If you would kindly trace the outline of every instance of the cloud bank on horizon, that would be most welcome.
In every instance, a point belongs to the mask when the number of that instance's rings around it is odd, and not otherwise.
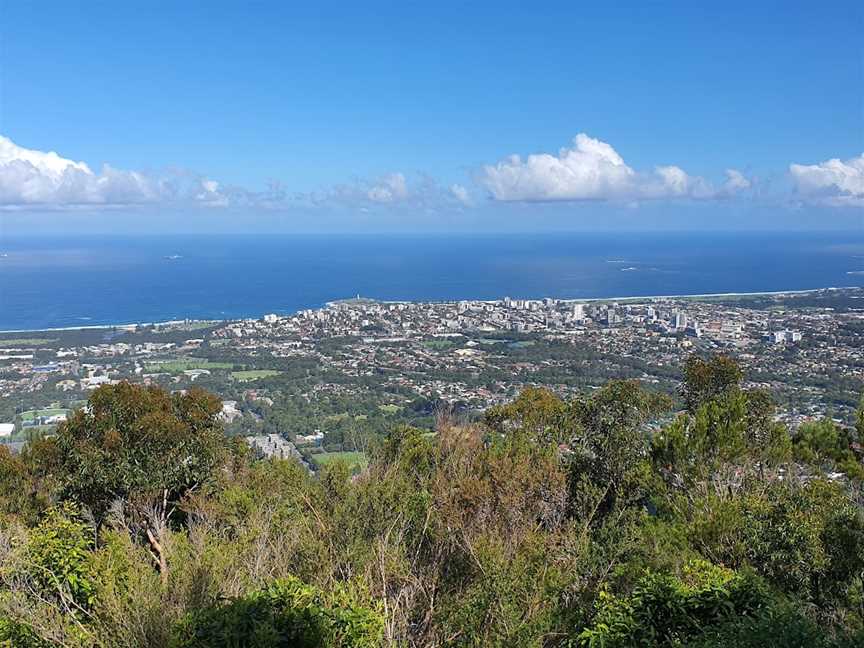
[[[474,185],[453,184],[447,187],[427,176],[409,180],[402,172],[393,172],[373,181],[338,184],[322,192],[289,193],[277,182],[261,193],[222,185],[217,181],[192,172],[175,170],[157,174],[116,168],[106,164],[96,173],[84,162],[64,158],[55,153],[23,148],[0,134],[0,210],[26,210],[178,204],[215,208],[242,206],[269,209],[332,206],[363,209],[411,207],[431,210],[443,208],[462,209],[483,204],[598,201],[633,205],[645,201],[676,200],[708,201],[746,198],[755,189],[756,182],[735,168],[725,169],[725,179],[718,185],[703,177],[691,175],[677,165],[661,165],[642,171],[631,168],[610,144],[581,133],[574,138],[571,148],[562,148],[557,155],[537,152],[524,158],[513,154],[494,164],[484,165],[474,176]],[[810,165],[791,163],[788,170],[792,194],[777,201],[837,208],[864,207],[864,154],[848,160],[832,159]]]
[[[122,206],[152,204],[175,201],[190,201],[207,206],[227,205],[227,200],[216,181],[179,172],[157,176],[136,171],[118,170],[105,163],[98,174],[85,163],[64,158],[54,152],[45,152],[22,147],[0,134],[0,205],[7,208],[45,208],[95,206]]]

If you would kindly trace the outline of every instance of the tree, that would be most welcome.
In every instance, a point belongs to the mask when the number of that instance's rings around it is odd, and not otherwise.
[[[226,458],[230,445],[217,418],[222,406],[217,398],[200,390],[193,389],[184,394],[171,394],[160,388],[122,384],[102,386],[94,392],[87,407],[77,411],[58,430],[56,442],[63,496],[78,502],[90,510],[100,525],[113,505],[127,515],[131,531],[146,538],[162,576],[167,573],[167,561],[161,540],[183,497],[212,478],[215,470]]]
[[[847,474],[854,479],[864,479],[864,468],[852,450],[854,430],[845,428],[837,424],[832,419],[824,418],[817,421],[809,421],[800,426],[793,440],[793,448],[795,459],[816,466],[827,464],[834,470],[838,470]]]
[[[26,466],[20,457],[13,455],[6,446],[0,446],[0,513],[8,515],[23,514],[28,508],[27,494],[28,488],[28,478]]]
[[[743,373],[738,364],[728,356],[722,355],[716,355],[706,360],[692,354],[686,361],[684,369],[684,380],[681,390],[688,411],[693,413],[704,403],[737,389],[743,377]]]
[[[135,648],[146,645],[180,648],[263,646],[334,648],[385,646],[700,646],[807,646],[835,648],[864,644],[864,513],[859,482],[818,478],[818,468],[833,469],[858,453],[856,432],[829,422],[806,426],[796,438],[798,461],[777,470],[770,462],[788,452],[790,439],[766,393],[738,388],[734,381],[657,431],[657,421],[670,401],[632,381],[616,381],[566,401],[544,390],[527,390],[513,403],[489,410],[483,424],[441,419],[437,434],[406,426],[395,427],[374,450],[368,468],[353,476],[347,464],[335,461],[314,474],[294,459],[245,460],[222,435],[217,399],[197,391],[184,395],[123,384],[103,389],[53,437],[33,441],[19,457],[0,452],[0,645]],[[326,410],[311,407],[285,411],[311,428]],[[333,411],[359,412],[356,401],[340,396],[331,401]]]
[[[682,413],[673,422],[654,434],[651,441],[653,461],[659,472],[672,481],[690,484],[716,474],[724,465],[759,464],[775,465],[788,461],[790,454],[790,438],[785,426],[773,420],[773,404],[764,392],[733,389],[699,404],[695,411]]]
[[[590,484],[602,497],[591,515],[608,511],[621,497],[631,502],[640,500],[644,495],[648,450],[647,422],[667,409],[670,403],[668,397],[643,389],[636,380],[610,382],[589,397],[574,401],[571,406],[572,435],[568,441],[571,488],[571,498],[576,496],[576,489],[583,489]]]
[[[856,411],[856,423],[855,427],[857,435],[859,441],[864,440],[864,396],[863,394],[859,402],[859,405]]]
[[[500,434],[518,430],[540,442],[559,442],[564,431],[564,422],[567,411],[567,404],[548,389],[530,387],[523,390],[515,400],[505,405],[491,407],[485,412],[484,421],[490,429]]]

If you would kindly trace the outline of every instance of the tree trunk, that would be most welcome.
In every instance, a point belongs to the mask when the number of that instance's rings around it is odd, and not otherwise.
[[[160,578],[163,585],[167,584],[168,570],[167,559],[163,548],[159,541],[150,528],[146,528],[146,532],[151,549],[153,553],[154,560],[160,573]]]

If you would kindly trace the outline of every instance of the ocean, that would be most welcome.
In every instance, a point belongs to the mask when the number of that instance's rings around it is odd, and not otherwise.
[[[86,326],[185,319],[224,319],[254,317],[270,312],[284,314],[324,305],[327,301],[359,295],[382,300],[439,300],[554,297],[571,299],[793,290],[864,285],[864,232],[798,233],[587,233],[496,235],[215,235],[198,236],[4,237],[0,242],[0,330]]]

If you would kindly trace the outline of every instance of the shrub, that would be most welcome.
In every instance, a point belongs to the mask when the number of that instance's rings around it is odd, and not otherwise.
[[[767,594],[760,581],[748,574],[742,574],[702,561],[694,561],[686,565],[682,579],[663,574],[647,573],[628,596],[617,596],[601,591],[593,626],[580,633],[577,639],[578,645],[592,648],[600,646],[607,648],[619,646],[673,646],[700,635],[705,628],[735,618],[752,616],[768,604]]]
[[[355,599],[345,588],[328,595],[296,578],[291,577],[275,581],[267,587],[244,597],[194,613],[180,623],[171,644],[172,648],[253,648],[287,647],[298,648],[371,648],[380,645],[383,632],[383,618],[379,611],[358,605]]]

